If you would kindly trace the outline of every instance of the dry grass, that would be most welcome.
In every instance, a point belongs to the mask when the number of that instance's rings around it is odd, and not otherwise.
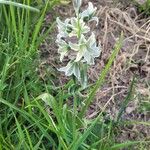
[[[131,79],[133,75],[137,75],[139,78],[139,82],[141,85],[140,81],[143,80],[146,82],[150,79],[150,31],[149,33],[150,27],[150,18],[142,19],[141,20],[141,15],[137,15],[135,9],[130,7],[127,11],[123,11],[117,8],[111,8],[107,6],[105,7],[100,7],[98,12],[97,15],[100,19],[100,23],[96,30],[96,31],[99,41],[102,41],[102,53],[100,61],[99,59],[97,65],[92,68],[91,79],[94,80],[96,79],[101,69],[105,64],[113,48],[115,42],[120,36],[121,32],[125,33],[124,34],[124,40],[122,49],[120,52],[120,54],[114,63],[114,64],[110,73],[109,77],[108,77],[112,87],[113,95],[116,94],[114,91],[116,86],[122,86],[121,82],[125,83],[124,87],[129,87],[127,86]]]
[[[140,97],[147,100],[149,105],[150,93],[150,18],[143,18],[143,14],[137,14],[135,7],[129,7],[124,11],[118,8],[114,8],[107,6],[103,7],[99,6],[97,15],[100,21],[99,26],[95,30],[99,41],[101,41],[102,47],[102,53],[101,58],[97,61],[97,65],[90,69],[90,77],[92,81],[96,81],[101,70],[105,65],[110,54],[113,48],[114,44],[120,36],[121,32],[124,32],[124,37],[123,46],[121,50],[119,55],[114,63],[110,73],[107,78],[107,84],[105,84],[103,88],[98,91],[95,103],[91,106],[92,110],[89,114],[89,117],[93,118],[102,108],[109,101],[109,107],[107,112],[111,117],[115,119],[118,113],[121,101],[123,101],[129,87],[129,84],[134,76],[138,77],[137,78],[134,97],[133,98],[126,109],[125,113],[123,117],[126,120],[149,121],[150,116],[149,112],[140,112],[141,105],[142,101]],[[142,125],[135,125],[129,130],[126,126],[125,129],[121,129],[122,133],[118,139],[120,141],[131,139],[135,139],[146,138],[150,135],[149,128]],[[129,131],[131,132],[127,132],[127,128]]]

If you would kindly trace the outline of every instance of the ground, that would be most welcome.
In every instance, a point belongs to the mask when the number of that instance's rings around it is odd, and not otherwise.
[[[87,113],[87,118],[92,118],[96,116],[102,109],[105,104],[109,102],[106,112],[111,118],[115,119],[119,111],[120,107],[126,96],[129,90],[132,81],[134,77],[136,78],[133,95],[122,117],[124,121],[125,120],[137,122],[137,124],[133,125],[124,125],[122,128],[118,129],[120,134],[116,137],[118,141],[130,140],[134,139],[135,140],[150,140],[150,130],[147,125],[144,125],[144,122],[150,122],[150,18],[143,13],[139,13],[137,7],[129,1],[118,0],[114,1],[108,0],[92,0],[93,4],[97,7],[97,16],[99,19],[99,24],[95,27],[94,22],[91,26],[95,33],[98,41],[101,45],[101,55],[96,61],[96,65],[92,66],[89,71],[89,77],[90,83],[94,83],[98,78],[102,70],[106,64],[116,42],[120,37],[122,32],[124,37],[122,47],[107,77],[105,84],[98,91],[94,102]],[[55,38],[53,39],[47,39],[41,46],[41,54],[42,62],[40,68],[40,74],[44,81],[47,77],[51,77],[57,81],[53,84],[58,84],[62,85],[70,79],[61,74],[59,79],[57,78],[59,73],[56,69],[63,65],[59,61],[59,55],[57,52],[57,46],[55,43]],[[63,6],[62,5],[55,8],[55,12],[62,18],[62,20],[70,16],[74,15],[73,9],[71,4]],[[53,18],[52,13],[48,13],[46,19],[47,25]],[[88,0],[84,0],[83,7],[87,7]],[[56,37],[57,33],[57,28],[55,28],[53,33],[55,35],[50,37]],[[66,62],[68,60],[66,57]]]

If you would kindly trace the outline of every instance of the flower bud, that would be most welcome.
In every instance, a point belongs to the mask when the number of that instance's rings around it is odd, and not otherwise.
[[[79,8],[81,7],[82,1],[83,0],[73,0],[73,5],[76,12],[77,13],[79,13]]]

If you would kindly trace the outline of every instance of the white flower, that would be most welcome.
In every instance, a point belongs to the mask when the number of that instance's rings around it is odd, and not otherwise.
[[[89,5],[87,9],[78,15],[83,19],[83,20],[87,22],[87,21],[91,21],[95,20],[97,23],[98,25],[98,18],[93,16],[95,15],[97,8],[92,6],[94,5],[90,2],[87,4]]]
[[[80,6],[81,6],[82,2],[82,0],[73,0],[73,5],[76,12],[76,14],[78,14]]]
[[[79,35],[84,34],[90,31],[90,28],[89,27],[85,25],[84,21],[81,19],[77,20],[79,19],[74,17],[72,18],[71,19],[71,24],[72,32],[69,34],[72,36],[81,36]]]
[[[66,19],[63,23],[58,17],[56,21],[57,21],[58,33],[56,42],[58,45],[58,52],[60,55],[60,61],[62,61],[65,56],[68,56],[69,61],[70,60],[66,66],[59,69],[57,70],[64,72],[66,76],[71,76],[71,75],[75,76],[82,86],[84,89],[87,85],[87,73],[88,65],[93,65],[94,63],[94,59],[100,55],[100,46],[97,46],[96,42],[96,38],[93,32],[90,37],[86,38],[84,38],[90,34],[86,34],[90,31],[90,28],[85,24],[87,23],[94,20],[98,23],[98,18],[94,16],[96,12],[97,8],[93,6],[93,5],[90,1],[88,4],[88,8],[84,11],[80,13],[80,7],[82,3],[82,0],[73,0],[73,3],[76,14],[76,17],[73,17],[69,19]]]
[[[69,36],[69,34],[72,30],[70,26],[70,19],[66,19],[64,23],[59,19],[59,18],[58,16],[56,20],[58,29],[59,34],[58,34],[57,38],[65,37]]]
[[[60,53],[60,60],[62,63],[63,58],[67,55],[67,53],[70,48],[68,44],[63,40],[61,39],[57,39],[56,42],[58,44],[59,48],[58,49],[58,53]]]
[[[87,63],[88,64],[94,64],[94,58],[99,56],[100,54],[100,47],[97,47],[96,45],[96,41],[94,33],[92,33],[92,34],[87,41],[84,36],[83,34],[80,39],[78,44],[69,43],[71,49],[75,50],[76,52],[77,50],[77,56],[75,61],[77,62],[81,60],[83,57],[84,59]]]
[[[65,72],[65,75],[68,76],[74,75],[80,82],[80,71],[79,67],[80,69],[79,63],[72,61],[71,61],[67,64],[68,65],[57,70],[64,72]]]
[[[78,19],[78,18],[73,17],[70,19],[66,19],[64,23],[63,23],[58,17],[56,21],[57,21],[58,30],[59,34],[58,33],[57,37],[59,40],[61,37],[65,37],[80,36],[82,34],[84,34],[90,31],[90,28],[89,27],[85,25],[85,23],[82,19]]]

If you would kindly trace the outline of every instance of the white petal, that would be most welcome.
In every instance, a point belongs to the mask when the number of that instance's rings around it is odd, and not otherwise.
[[[73,70],[74,74],[79,81],[80,79],[80,71],[79,66],[76,62],[76,64],[74,64],[74,72]]]
[[[59,53],[61,54],[60,56],[60,60],[62,63],[63,58],[66,56],[67,52],[61,52],[63,53]]]
[[[73,0],[73,5],[75,10],[78,11],[82,3],[82,0]]]
[[[99,17],[92,17],[89,21],[89,22],[94,21],[96,21],[96,26],[97,26],[99,21],[98,18]]]
[[[89,64],[91,57],[89,52],[87,50],[84,54],[84,58],[87,62]]]
[[[91,15],[94,15],[97,9],[96,7],[94,8],[92,3],[90,1],[88,4],[88,8],[84,11],[81,13],[80,12],[80,16],[81,18],[88,17]]]
[[[85,26],[81,29],[82,31],[82,33],[88,33],[90,30],[91,29],[87,26]]]
[[[99,57],[100,55],[100,47],[94,47],[93,50],[93,56],[95,57]]]
[[[88,16],[89,15],[87,10],[83,11],[81,14],[80,12],[80,17],[83,18]]]
[[[69,24],[70,20],[70,19],[67,18],[65,21],[65,24]]]
[[[78,44],[76,44],[69,42],[69,46],[72,47],[70,48],[76,51],[79,51],[80,48]]]
[[[56,70],[63,72],[66,72],[67,67],[63,67]]]
[[[76,28],[77,26],[77,18],[73,17],[72,19],[71,17],[71,24],[73,28]]]
[[[79,31],[78,22],[77,18],[71,18],[71,27],[73,31],[71,32],[70,36],[73,35],[77,36],[77,35]],[[79,21],[80,30],[80,34],[89,32],[90,30],[90,28],[89,27],[85,25],[84,21],[81,19]]]
[[[87,44],[91,46],[96,42],[95,36],[96,35],[92,32],[91,36],[89,37],[88,42]]]
[[[84,35],[82,33],[80,40],[79,39],[79,44],[82,44],[80,45],[85,44],[86,44],[87,41],[86,40]]]
[[[87,4],[89,5],[88,8],[89,10],[93,10],[93,8],[94,8],[92,3],[90,2]]]
[[[92,65],[94,64],[94,59],[90,54],[86,53],[84,56],[85,61],[86,59],[87,64]]]
[[[71,76],[73,73],[73,66],[72,66],[69,68],[68,69],[65,74],[67,76]]]
[[[70,76],[73,72],[73,67],[71,66],[73,66],[72,62],[70,62],[67,64],[68,65],[57,70],[60,71],[65,72],[66,77],[67,76]]]
[[[66,45],[67,43],[63,40],[61,38],[59,34],[58,35],[58,39],[57,37],[56,43],[60,45]]]
[[[56,21],[59,27],[60,26],[64,26],[64,24],[59,18],[58,16],[56,19]]]
[[[97,10],[96,6],[95,9],[93,5],[90,1],[88,4],[89,5],[88,10],[90,14],[90,15],[94,13],[95,13],[96,9]]]
[[[80,61],[83,56],[84,52],[83,50],[80,50],[77,54],[75,61],[76,62]]]

